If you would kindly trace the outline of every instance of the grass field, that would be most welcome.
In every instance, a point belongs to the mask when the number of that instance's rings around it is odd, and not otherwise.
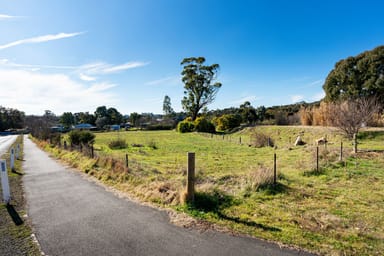
[[[101,156],[121,159],[120,172],[117,164],[109,163],[110,171],[101,166],[108,166],[108,159],[102,165],[100,159],[91,159],[81,158],[74,152],[69,153],[59,150],[53,150],[55,154],[108,184],[144,200],[185,212],[197,218],[209,221],[232,231],[303,248],[317,253],[331,255],[381,255],[384,248],[384,154],[380,152],[383,148],[384,131],[378,130],[363,131],[359,136],[359,148],[377,150],[373,152],[360,152],[356,155],[352,154],[352,145],[333,129],[313,127],[289,127],[267,126],[254,128],[267,134],[273,139],[275,147],[254,148],[249,146],[254,129],[247,129],[231,135],[181,134],[171,131],[140,131],[101,133],[97,134],[95,145],[96,153]],[[187,152],[196,152],[196,200],[194,205],[181,204],[179,199],[185,185],[187,164]],[[273,171],[273,156],[275,152],[277,156],[278,185],[264,185],[260,176],[270,176]],[[313,141],[325,135],[330,143],[319,147],[319,171],[316,171],[316,148]],[[108,142],[122,138],[129,146],[125,149],[113,150],[108,148]],[[303,146],[293,146],[294,141],[299,134],[308,143]],[[129,158],[129,172],[123,168],[126,153]],[[343,139],[343,149],[344,161],[340,163],[340,143]]]

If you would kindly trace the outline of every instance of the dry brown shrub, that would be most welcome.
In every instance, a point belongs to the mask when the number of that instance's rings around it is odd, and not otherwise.
[[[304,108],[300,109],[299,113],[302,126],[303,125],[326,126],[330,126],[332,125],[333,115],[332,110],[333,112],[333,104],[331,103],[321,102],[319,106],[317,107],[312,107]]]
[[[139,190],[141,190],[141,193],[144,194],[144,198],[147,200],[163,204],[169,204],[174,205],[178,204],[181,200],[178,191],[178,189],[170,183],[168,182],[160,182],[156,181],[154,182],[150,182],[152,183],[146,185],[140,186]]]
[[[384,127],[384,114],[375,113],[372,117],[372,118],[367,124],[367,126],[376,127]]]
[[[311,126],[313,122],[313,116],[312,109],[308,108],[306,108],[302,107],[299,111],[300,120],[302,125],[304,125]]]
[[[251,135],[251,146],[258,148],[263,147],[269,146],[272,147],[274,146],[274,141],[271,137],[271,136],[265,133],[257,131],[254,131]]]
[[[322,126],[330,126],[332,123],[332,114],[333,104],[324,102],[321,102],[319,107],[315,108],[312,109],[313,113],[313,125]]]
[[[263,188],[273,184],[274,180],[274,174],[272,169],[265,167],[261,165],[256,167],[251,167],[250,171],[248,175],[245,179],[245,185],[247,190],[256,191]]]

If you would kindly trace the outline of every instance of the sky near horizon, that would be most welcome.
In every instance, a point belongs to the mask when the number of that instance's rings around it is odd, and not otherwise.
[[[163,96],[168,95],[171,99],[172,106],[177,112],[182,110],[183,85],[180,74],[182,70],[180,63],[184,57],[205,57],[208,65],[216,63],[220,65],[218,80],[223,84],[214,101],[208,109],[219,109],[238,106],[248,100],[254,107],[282,105],[303,101],[312,102],[321,99],[324,95],[322,85],[337,61],[384,44],[384,1],[375,0],[357,1],[324,0],[320,1],[296,0],[287,1],[279,0],[241,1],[197,0],[69,0],[58,1],[46,0],[0,0],[0,105],[9,108],[16,108],[28,114],[42,115],[46,109],[58,115],[67,112],[94,112],[98,106],[114,107],[124,114],[149,112],[162,113]]]

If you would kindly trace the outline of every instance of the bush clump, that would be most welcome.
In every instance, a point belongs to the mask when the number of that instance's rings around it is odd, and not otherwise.
[[[251,136],[251,146],[258,148],[270,146],[268,147],[274,147],[274,140],[268,135],[264,133],[255,131]]]
[[[60,145],[61,141],[61,134],[59,133],[52,133],[49,138],[51,146],[52,145]]]
[[[199,117],[195,120],[194,125],[195,123],[195,130],[198,132],[215,133],[215,127],[212,122],[211,122],[207,119],[203,117]]]
[[[177,126],[177,131],[181,133],[193,132],[195,130],[195,126],[194,122],[186,120],[179,122]]]
[[[219,131],[227,131],[235,128],[241,125],[241,117],[240,115],[232,114],[225,114],[221,116],[216,118],[215,119],[214,121],[216,125],[216,129]]]
[[[92,132],[86,131],[73,130],[68,134],[70,143],[73,145],[91,145],[93,144],[95,140],[95,136]]]
[[[124,149],[128,147],[128,145],[125,140],[121,139],[118,138],[118,139],[113,140],[108,143],[108,147],[111,149]]]
[[[194,132],[194,131],[201,132],[211,133],[215,133],[215,128],[214,124],[204,117],[199,117],[194,121],[193,122],[191,118],[186,118],[186,119],[178,123],[177,127],[177,131],[181,133]]]

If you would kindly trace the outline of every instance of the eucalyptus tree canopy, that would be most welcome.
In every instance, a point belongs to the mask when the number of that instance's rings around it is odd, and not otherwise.
[[[354,57],[349,57],[336,63],[335,67],[329,74],[323,87],[326,94],[325,100],[329,101],[346,100],[360,98],[370,98],[373,96],[377,97],[382,103],[384,99],[384,46],[380,46],[372,50],[364,52]]]
[[[208,105],[213,102],[218,91],[222,84],[219,82],[215,82],[219,66],[218,64],[207,65],[209,66],[204,65],[205,59],[204,57],[192,57],[186,58],[181,62],[183,69],[181,73],[185,91],[184,92],[184,97],[181,102],[184,110],[191,116],[192,120],[195,120],[200,110],[204,108]]]

